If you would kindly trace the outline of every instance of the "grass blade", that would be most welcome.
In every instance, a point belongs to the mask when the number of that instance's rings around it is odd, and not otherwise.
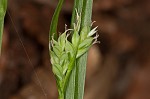
[[[57,28],[58,22],[60,11],[61,11],[64,0],[59,0],[58,4],[53,16],[50,27],[49,38],[51,41],[52,37],[53,35],[55,40],[56,38],[57,40]]]
[[[84,93],[85,80],[86,72],[87,58],[87,53],[86,53],[81,57],[77,60],[78,69],[77,67],[78,71],[77,73],[76,71],[76,79],[77,77],[76,83],[77,81],[76,85],[78,85],[78,91],[75,92],[79,92],[78,93],[75,99],[83,99]]]
[[[78,87],[76,87],[78,83],[75,82],[77,82],[77,78],[76,74],[77,72],[78,71],[77,66],[74,66],[74,68],[71,74],[70,78],[68,82],[68,86],[66,92],[66,93],[65,97],[66,95],[65,99],[76,99],[77,96],[78,98]],[[72,29],[73,27],[74,22],[75,24],[76,18],[76,11],[77,9],[78,13],[82,13],[83,1],[84,0],[74,0],[74,5],[72,13],[71,26]],[[76,72],[76,68],[77,70]]]
[[[78,69],[76,73],[76,79],[77,77],[76,82],[77,83],[79,83],[75,85],[78,85],[78,90],[77,88],[78,96],[74,99],[83,99],[84,95],[84,93],[85,79],[86,73],[87,57],[87,53],[84,54],[84,55],[80,57],[77,61],[77,66],[78,66],[77,70]],[[92,10],[93,0],[84,0],[83,3],[82,13],[81,18],[81,30],[83,27],[87,27],[88,30],[87,30],[89,33],[91,26],[91,20]]]
[[[74,99],[74,98],[75,92],[74,94],[75,90],[75,80],[76,70],[76,66],[75,66],[70,76],[68,83],[67,89],[66,90],[65,99]]]
[[[71,26],[72,29],[73,27],[74,22],[75,24],[76,18],[76,11],[75,10],[79,11],[78,12],[78,13],[82,13],[83,1],[84,0],[75,0],[74,3],[74,5],[72,13]]]
[[[57,30],[58,22],[60,11],[61,11],[64,0],[59,0],[57,7],[52,18],[50,27],[49,36],[49,43],[52,39],[53,38],[55,40],[57,40],[58,36],[57,35]],[[61,96],[62,93],[61,92],[59,82],[56,80],[58,90],[59,94],[59,98],[61,99],[62,98],[63,99],[64,96]],[[50,44],[49,47],[51,46]]]
[[[86,26],[88,26],[90,30],[91,26],[91,20],[92,12],[93,0],[84,0],[83,4],[82,15],[82,20],[81,24],[82,28]]]
[[[7,5],[7,0],[0,0],[0,53],[1,53],[2,39],[3,32],[4,24],[4,18],[6,13]]]
[[[66,95],[66,99],[83,99],[84,93],[85,78],[86,72],[87,55],[87,53],[86,53],[80,57],[76,62],[76,66],[74,68],[74,70],[73,70],[69,80],[69,85],[67,89]],[[77,10],[80,15],[81,12],[81,26],[80,31],[83,27],[87,27],[87,32],[89,32],[91,27],[91,20],[92,10],[93,0],[75,0],[74,3],[73,13],[72,15],[71,26],[73,29],[73,25],[75,22],[76,18],[76,14],[75,10]]]

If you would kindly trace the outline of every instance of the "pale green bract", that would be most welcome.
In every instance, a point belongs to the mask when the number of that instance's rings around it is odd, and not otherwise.
[[[77,17],[76,24],[74,24],[74,29],[69,29],[65,31],[65,32],[60,35],[57,41],[52,38],[52,39],[50,43],[50,51],[52,67],[53,72],[55,75],[57,79],[57,85],[60,97],[64,97],[64,96],[66,89],[68,81],[68,80],[73,69],[75,64],[75,61],[85,53],[86,53],[91,46],[92,44],[97,43],[97,39],[98,35],[96,33],[97,31],[96,32],[97,27],[96,27],[89,32],[87,32],[86,27],[84,28],[80,31],[80,22],[81,18],[77,13]],[[71,43],[68,39],[69,34],[66,34],[71,31],[73,31],[73,36],[72,34]],[[96,36],[94,38],[93,35],[96,34]]]

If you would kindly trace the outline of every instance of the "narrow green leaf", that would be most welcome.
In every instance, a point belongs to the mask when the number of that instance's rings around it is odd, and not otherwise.
[[[78,91],[77,89],[78,94],[77,98],[74,99],[83,99],[84,95],[84,91],[85,81],[86,72],[87,58],[87,53],[86,53],[81,56],[83,57],[81,57],[77,60],[78,72],[77,74],[76,72],[76,75],[78,79],[79,80],[75,81],[79,83],[75,85],[78,85]]]
[[[84,95],[85,78],[86,73],[87,57],[87,53],[86,53],[84,54],[80,57],[79,58],[77,61],[78,70],[78,74],[77,72],[76,75],[78,79],[76,82],[77,84],[78,82],[78,92],[77,90],[78,94],[78,97],[74,99],[83,99]],[[81,14],[82,18],[81,16],[81,31],[82,29],[82,28],[87,27],[87,34],[90,30],[91,26],[91,20],[92,10],[93,0],[84,0],[83,3],[82,16]]]
[[[75,94],[75,90],[79,89],[74,87],[79,87],[74,85],[77,85],[75,84],[76,82],[76,66],[74,66],[74,68],[71,74],[70,78],[68,82],[68,86],[66,92],[66,93],[65,97],[66,95],[65,99],[76,99],[74,98],[79,95]],[[73,28],[75,21],[76,23],[76,17],[77,19],[76,14],[76,9],[78,13],[82,13],[83,1],[84,0],[74,0],[74,5],[72,13],[71,26],[71,28]]]
[[[74,99],[75,85],[75,80],[76,74],[75,76],[76,72],[76,66],[75,66],[71,73],[68,83],[65,96],[65,99]]]
[[[7,0],[0,0],[0,53],[1,53],[2,39],[3,32],[4,24],[4,18],[6,13],[7,7]]]
[[[0,55],[1,53],[2,41],[3,32],[4,24],[4,20],[3,22],[4,19],[1,20],[0,18]]]
[[[75,24],[76,18],[76,11],[77,9],[78,13],[82,13],[83,1],[84,0],[74,0],[74,5],[72,13],[71,26],[72,29],[73,27],[74,22]]]
[[[91,23],[92,21],[91,20],[92,12],[93,0],[84,0],[83,3],[82,15],[81,20],[82,18],[81,23],[82,28],[86,26],[89,27],[89,31],[91,27]]]
[[[52,37],[53,35],[55,40],[57,39],[57,28],[59,16],[61,10],[64,0],[59,0],[58,4],[52,19],[50,27],[49,38],[51,41]]]

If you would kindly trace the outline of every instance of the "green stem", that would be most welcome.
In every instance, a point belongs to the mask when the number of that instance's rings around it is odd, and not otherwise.
[[[2,41],[3,31],[4,25],[4,21],[2,21],[5,19],[2,19],[1,21],[0,19],[1,24],[0,25],[1,29],[0,30],[0,53],[1,53]]]
[[[74,0],[74,5],[72,13],[71,26],[72,29],[73,27],[73,25],[76,21],[76,11],[74,10],[77,10],[79,14],[82,12],[83,0]]]
[[[63,92],[67,91],[66,90],[66,89],[68,82],[69,79],[74,66],[75,61],[75,57],[72,62],[72,63],[68,66],[72,68],[68,69],[68,70],[65,77],[64,81]]]
[[[76,65],[75,62],[76,64],[76,57],[78,52],[78,48],[80,41],[80,37],[79,40],[77,43],[76,47],[75,48],[75,52],[73,58],[71,59],[71,63],[69,64],[67,73],[66,74],[64,81],[63,91],[65,94],[66,90],[68,83],[70,77],[73,70]]]
[[[64,93],[60,93],[59,95],[59,99],[66,99],[64,97]]]
[[[63,92],[66,92],[66,89],[68,82],[69,79],[73,69],[75,66],[76,58],[78,50],[78,48],[80,40],[79,40],[75,49],[75,53],[72,59],[71,58],[71,62],[68,67],[68,70],[65,77],[64,81]]]
[[[1,53],[2,38],[3,34],[4,22],[4,18],[6,13],[7,7],[7,0],[0,0],[0,55]]]

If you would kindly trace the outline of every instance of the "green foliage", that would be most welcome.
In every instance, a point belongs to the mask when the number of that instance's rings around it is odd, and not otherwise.
[[[51,25],[50,36],[50,52],[52,67],[53,72],[56,78],[57,86],[59,94],[59,99],[83,99],[84,92],[85,76],[86,70],[87,54],[88,50],[91,46],[93,44],[97,42],[97,38],[98,36],[97,34],[94,38],[93,36],[97,31],[96,32],[97,27],[91,30],[91,21],[92,9],[92,5],[93,1],[91,0],[75,0],[74,2],[74,6],[72,15],[71,26],[72,29],[67,30],[58,37],[58,39],[57,40],[57,34],[56,36],[57,30],[58,17],[64,0],[60,0],[57,8],[56,9]],[[71,41],[68,40],[68,37],[71,33]]]
[[[66,98],[67,99],[83,99],[84,93],[85,78],[86,72],[87,56],[87,50],[83,55],[76,60],[76,64],[74,69],[72,73],[70,78],[69,83],[68,89],[66,93],[66,96],[68,96],[72,95],[72,97],[70,98],[66,97]],[[77,9],[79,13],[80,14],[81,14],[80,32],[81,40],[84,40],[85,39],[87,35],[86,33],[89,33],[91,26],[91,20],[92,10],[93,0],[75,0],[74,5],[73,11],[72,18],[71,26],[74,26],[72,25],[76,22],[75,18],[78,16],[75,14],[75,9]],[[72,88],[74,88],[75,87],[74,91]],[[69,92],[72,91],[72,93]],[[97,42],[96,40],[95,42]],[[82,51],[84,51],[83,49]],[[87,48],[88,50],[88,47]]]
[[[74,68],[76,64],[77,59],[87,52],[91,45],[92,45],[92,41],[97,38],[92,37],[91,33],[92,34],[95,34],[96,32],[96,28],[92,29],[89,33],[87,33],[81,30],[83,34],[81,35],[85,35],[84,40],[79,33],[79,29],[77,28],[81,28],[78,26],[78,22],[80,22],[80,15],[77,19],[77,23],[75,25],[74,23],[73,35],[71,41],[72,42],[68,41],[68,33],[67,35],[68,30],[61,34],[57,41],[52,38],[51,43],[50,51],[52,67],[53,72],[55,75],[56,76],[58,85],[57,85],[59,92],[60,99],[64,99],[64,98],[66,91],[66,90],[71,73]],[[67,98],[65,99],[69,99],[71,98]]]
[[[6,13],[7,5],[7,0],[0,0],[0,52],[1,54],[1,49],[2,41],[2,37],[4,25],[4,18]]]
[[[61,10],[64,0],[59,0],[58,5],[56,9],[52,19],[49,33],[50,34],[49,37],[50,41],[53,35],[55,40],[56,38],[57,40],[57,28],[59,16]]]

